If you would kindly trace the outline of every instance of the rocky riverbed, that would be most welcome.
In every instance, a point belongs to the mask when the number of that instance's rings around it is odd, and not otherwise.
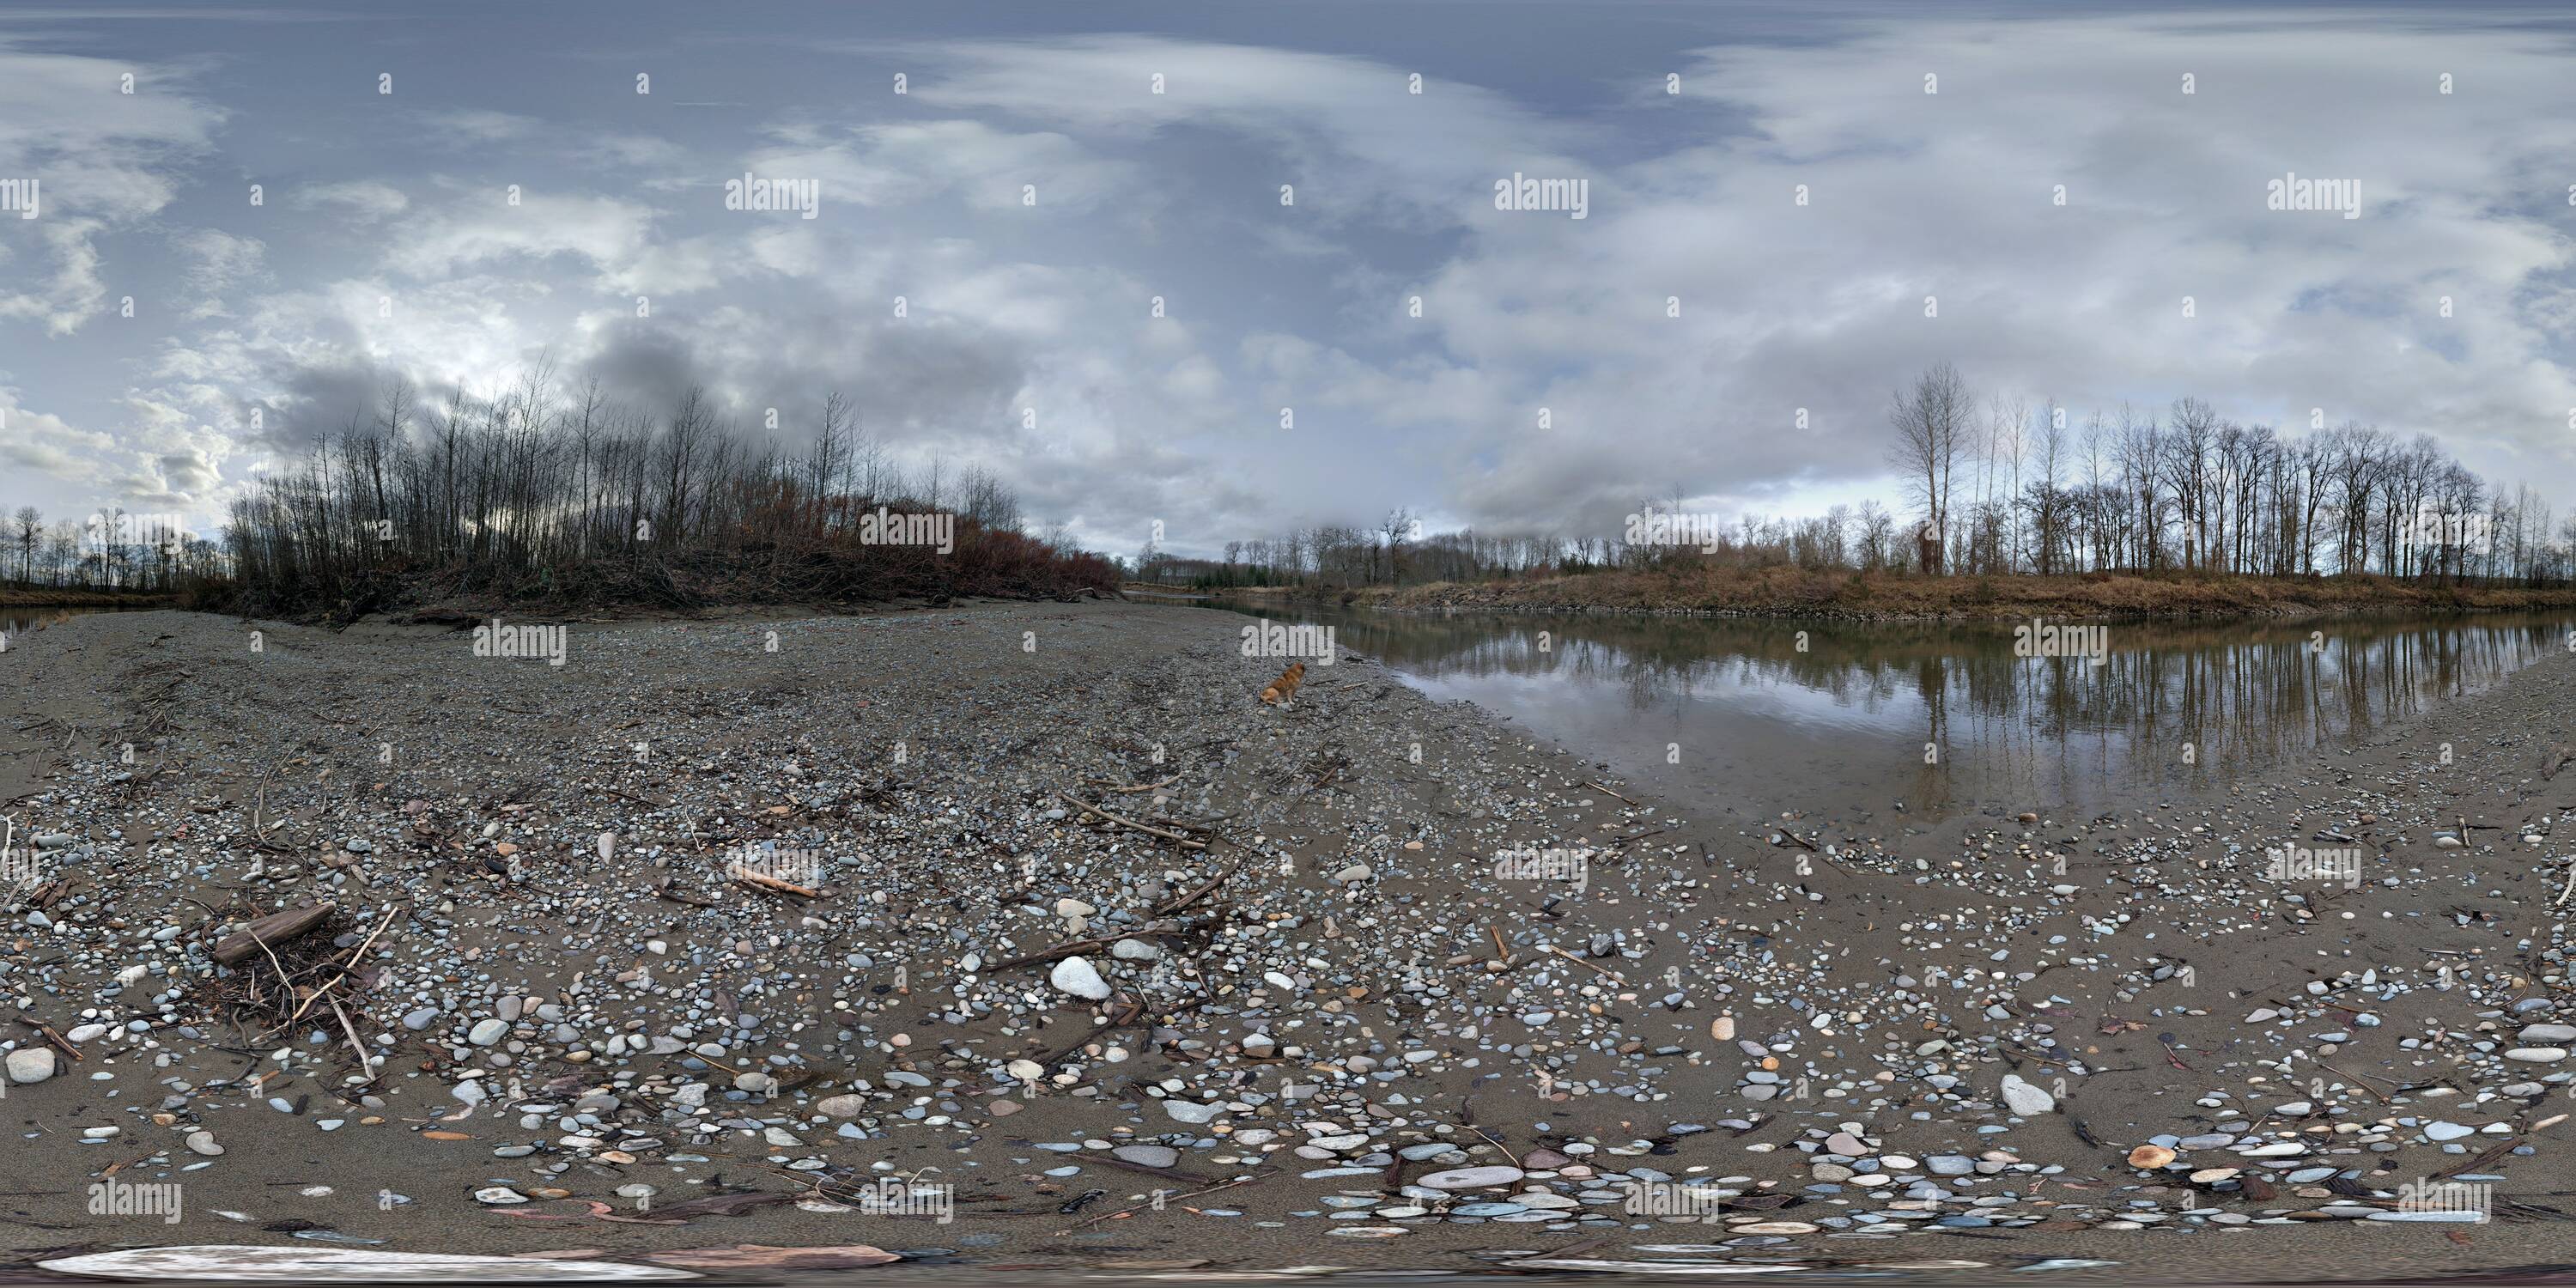
[[[707,1271],[709,1247],[829,1247],[873,1275],[1232,1273],[1310,1267],[1601,1271],[1644,1262],[1884,1269],[1943,1279],[2035,1265],[2066,1281],[2300,1273],[2317,1278],[2564,1260],[2576,1030],[2562,919],[2576,804],[2576,666],[2557,658],[2365,746],[2335,749],[2208,796],[2138,800],[2080,819],[2030,800],[1923,825],[1881,800],[1747,827],[1762,802],[1656,801],[1473,707],[1434,704],[1364,657],[1317,658],[1285,704],[1258,700],[1288,658],[1244,656],[1241,616],[1167,605],[1050,605],[706,621],[313,629],[167,612],[80,617],[11,640],[0,660],[0,795],[13,837],[0,963],[12,1176],[0,1212],[17,1265],[147,1243],[568,1256]],[[116,1185],[159,1189],[177,1215],[117,1210]],[[311,927],[273,938],[244,933],[302,908]]]

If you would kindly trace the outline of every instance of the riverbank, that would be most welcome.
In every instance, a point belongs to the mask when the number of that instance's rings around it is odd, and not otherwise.
[[[170,596],[131,594],[119,592],[63,589],[42,587],[22,588],[0,586],[0,609],[85,608],[139,608],[166,607],[175,602]]]
[[[2576,730],[2576,663],[2553,658],[2425,719],[2198,798],[2138,797],[2076,819],[2041,803],[1927,825],[1874,799],[1786,821],[1763,801],[1658,801],[1474,708],[1431,702],[1364,657],[1314,665],[1285,707],[1254,698],[1286,660],[1242,656],[1239,614],[1090,602],[772,621],[582,623],[524,639],[365,622],[343,633],[167,612],[77,617],[16,641],[1,665],[0,800],[41,850],[2,962],[15,1010],[83,1052],[42,1081],[11,1086],[13,1250],[174,1242],[517,1253],[582,1248],[622,1261],[708,1246],[870,1244],[908,1255],[870,1275],[1025,1281],[1032,1274],[1659,1260],[1908,1268],[1925,1281],[1977,1282],[2040,1257],[2114,1262],[2052,1273],[2061,1282],[2395,1275],[2566,1259],[2568,1226],[2524,1219],[2572,1185],[2564,924],[2552,916],[2576,776],[2538,769]],[[224,933],[251,916],[319,901],[335,913],[260,975],[266,952],[217,968]],[[183,1184],[179,1219],[94,1217],[83,1197],[111,1166],[119,1182]],[[2510,1229],[2390,1219],[2445,1179],[2487,1191]],[[2356,883],[2265,878],[2266,847],[2350,853]],[[741,863],[816,897],[732,877]],[[5,1035],[32,1066],[40,1034]]]
[[[2155,577],[2103,574],[2056,577],[1924,577],[1772,568],[1751,571],[1700,569],[1648,572],[1607,571],[1525,581],[1443,583],[1308,593],[1333,602],[1410,611],[1436,610],[1728,615],[1873,620],[1958,620],[2023,618],[2114,619],[2221,617],[2286,617],[2369,612],[2515,611],[2576,606],[2576,588],[2536,589],[2421,585],[2368,576],[2323,578]]]

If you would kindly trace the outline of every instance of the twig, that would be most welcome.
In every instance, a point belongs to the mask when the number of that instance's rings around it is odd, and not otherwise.
[[[1167,916],[1184,910],[1216,888],[1231,876],[1244,860],[1238,859],[1201,885],[1153,910],[1156,916]]]
[[[1597,781],[1588,781],[1587,785],[1603,792],[1632,806],[1638,803],[1611,789]]]
[[[796,896],[808,900],[820,899],[823,895],[821,891],[754,872],[740,866],[729,869],[728,875],[732,880],[766,891]]]
[[[1207,1188],[1174,1196],[1165,1196],[1163,1200],[1167,1205],[1178,1200],[1191,1198],[1264,1179],[1272,1173],[1265,1173],[1235,1178]],[[1066,1234],[1112,1219],[1128,1216],[1153,1206],[1149,1203],[1101,1215],[1057,1233]]]
[[[1180,843],[1184,849],[1205,849],[1207,844],[1181,833],[1153,827],[1109,812],[1081,801],[1060,789],[1055,794],[1067,803],[1112,823]]]
[[[1548,951],[1557,956],[1585,967],[1602,976],[1624,984],[1625,978],[1590,961],[1570,953],[1555,945],[1550,945]]]
[[[1062,958],[1111,946],[1125,938],[1177,933],[1187,927],[1157,925],[1118,935],[1062,942],[1046,949],[987,964],[983,969],[987,973],[1058,960]]]
[[[1102,787],[1119,794],[1130,794],[1156,790],[1176,782],[1180,776],[1178,773],[1159,782],[1132,786],[1115,786],[1104,780],[1085,780],[1091,784]]]
[[[680,891],[673,888],[672,879],[667,876],[655,884],[654,891],[657,897],[703,908],[717,907],[719,901]]]
[[[76,1062],[82,1062],[85,1056],[50,1026],[22,1017],[12,1017],[17,1019],[20,1023],[38,1032],[52,1045],[64,1051]]]
[[[360,1072],[365,1077],[360,1086],[371,1084],[376,1080],[376,1072],[347,1014],[336,999],[331,999],[329,1004],[339,1020],[357,1058]]]
[[[334,978],[314,991],[285,1023],[292,1024],[299,1021],[314,1001],[320,999],[354,971],[358,963],[375,940],[401,910],[401,905],[389,909],[377,926],[344,962]]]

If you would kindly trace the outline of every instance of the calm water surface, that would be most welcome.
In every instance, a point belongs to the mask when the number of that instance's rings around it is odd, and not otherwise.
[[[2103,660],[2016,656],[2012,623],[1905,624],[1502,614],[1412,614],[1258,610],[1262,615],[1335,626],[1339,645],[1387,663],[1437,699],[1467,699],[1624,776],[1702,811],[1765,817],[1794,808],[1845,816],[1897,807],[1926,817],[1975,808],[2060,810],[2106,802],[2115,791],[2212,785],[2317,746],[2343,744],[2391,722],[2431,712],[2546,657],[2566,658],[2576,613],[2248,621],[2216,624],[2110,623]],[[2444,733],[2437,718],[2424,732],[2429,756]]]

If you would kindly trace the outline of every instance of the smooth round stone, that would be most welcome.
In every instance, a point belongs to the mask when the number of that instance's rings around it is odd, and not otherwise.
[[[1436,1172],[1419,1178],[1416,1184],[1436,1190],[1459,1190],[1504,1185],[1523,1179],[1525,1172],[1518,1167],[1504,1166],[1480,1166]]]
[[[1450,1209],[1450,1214],[1454,1216],[1489,1218],[1522,1214],[1527,1209],[1520,1204],[1508,1202],[1489,1201],[1468,1203]]]
[[[1156,1168],[1169,1168],[1178,1161],[1178,1151],[1171,1147],[1159,1145],[1133,1144],[1115,1147],[1111,1152],[1113,1156],[1128,1162]]]
[[[54,1076],[57,1068],[55,1054],[50,1047],[33,1047],[9,1051],[5,1058],[5,1072],[9,1082],[24,1085],[42,1082]]]

